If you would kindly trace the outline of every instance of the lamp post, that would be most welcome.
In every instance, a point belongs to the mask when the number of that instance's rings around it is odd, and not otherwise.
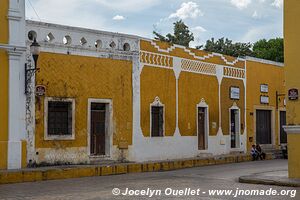
[[[30,46],[30,52],[33,58],[34,64],[33,62],[33,67],[32,64],[25,63],[25,94],[28,94],[29,92],[29,85],[31,81],[32,77],[39,69],[38,67],[37,69],[37,64],[40,51],[40,46],[37,42],[35,37],[34,40],[32,44]]]

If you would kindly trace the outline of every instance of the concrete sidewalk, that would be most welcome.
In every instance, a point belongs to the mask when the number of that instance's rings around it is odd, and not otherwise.
[[[258,184],[269,185],[285,186],[292,187],[300,187],[300,179],[292,179],[288,178],[288,171],[286,170],[282,171],[275,171],[260,173],[247,176],[245,176],[239,177],[239,182],[242,183]]]
[[[240,154],[238,155],[228,155],[211,157],[203,158],[194,158],[179,160],[172,160],[152,162],[138,163],[113,163],[109,164],[89,165],[78,165],[56,166],[51,167],[29,168],[18,170],[0,170],[0,184],[28,182],[62,179],[75,178],[97,176],[116,175],[120,174],[133,173],[176,170],[179,169],[212,165],[216,165],[223,164],[244,162],[251,161],[251,156],[246,154]],[[267,159],[271,160],[275,157],[271,154],[267,154]]]

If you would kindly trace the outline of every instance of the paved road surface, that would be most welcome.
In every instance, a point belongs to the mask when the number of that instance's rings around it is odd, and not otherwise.
[[[210,200],[233,199],[265,200],[272,199],[284,200],[293,199],[300,200],[300,188],[297,189],[296,197],[292,198],[288,196],[239,196],[234,199],[233,195],[228,196],[222,195],[209,195],[209,190],[215,189],[222,190],[232,190],[234,194],[237,188],[249,190],[269,190],[271,188],[280,192],[282,189],[291,190],[296,188],[243,184],[237,182],[239,176],[262,172],[287,169],[287,160],[273,160],[271,161],[262,161],[204,167],[185,169],[175,171],[148,173],[129,174],[101,177],[94,177],[75,179],[48,181],[43,182],[27,183],[4,185],[0,185],[0,199],[6,199],[13,200],[17,199],[44,200],[96,200],[129,199],[191,199]],[[112,195],[112,188],[120,188],[123,193],[127,187],[131,190],[146,190],[149,188],[156,191],[157,195],[150,198],[147,196],[125,196],[121,195],[117,196]],[[183,190],[188,187],[195,190],[200,189],[199,196],[168,196],[164,193],[166,188],[171,188],[174,190]],[[161,195],[158,194],[161,190]],[[116,189],[115,192],[119,191]]]

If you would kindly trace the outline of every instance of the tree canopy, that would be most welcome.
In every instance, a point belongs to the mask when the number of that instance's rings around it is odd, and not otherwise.
[[[181,20],[174,22],[174,34],[172,34],[170,33],[165,36],[164,36],[160,34],[155,31],[153,31],[154,36],[155,34],[155,39],[165,42],[168,42],[174,44],[182,45],[188,47],[191,41],[194,41],[194,38],[193,33],[190,32],[188,26]]]
[[[204,50],[206,51],[220,53],[226,55],[234,56],[235,57],[248,56],[252,55],[251,46],[252,46],[251,43],[233,43],[232,40],[227,39],[229,38],[221,38],[215,41],[215,40],[213,37],[211,40],[207,40],[206,45],[205,43]],[[198,46],[195,48],[200,49],[204,46]]]
[[[259,58],[270,60],[278,62],[284,62],[284,42],[283,38],[275,38],[277,39],[272,39],[268,40],[264,39],[257,41],[253,46],[253,56]]]

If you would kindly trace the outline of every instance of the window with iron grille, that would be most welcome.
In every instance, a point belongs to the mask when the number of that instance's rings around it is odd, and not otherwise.
[[[163,106],[151,106],[151,136],[154,137],[163,137],[164,127],[164,110]]]
[[[48,101],[48,131],[48,135],[51,136],[71,136],[72,134],[72,102],[60,101]]]

